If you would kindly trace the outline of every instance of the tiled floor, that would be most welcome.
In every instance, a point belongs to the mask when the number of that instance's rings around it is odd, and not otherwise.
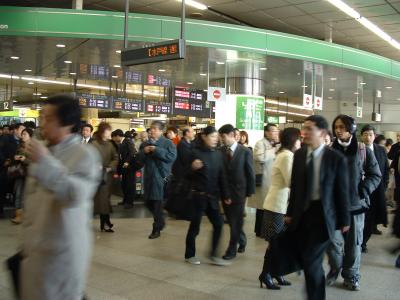
[[[266,245],[264,241],[254,237],[252,230],[254,219],[254,213],[250,212],[246,220],[246,231],[248,235],[248,246],[245,254],[238,256],[230,267],[218,267],[208,264],[206,257],[211,230],[209,223],[205,218],[197,241],[199,255],[203,262],[199,267],[183,263],[184,241],[188,223],[184,221],[169,220],[166,228],[158,240],[148,240],[152,221],[143,209],[136,207],[137,212],[117,210],[113,218],[116,232],[112,234],[98,232],[98,220],[93,221],[96,234],[96,243],[93,258],[93,262],[87,289],[88,297],[93,300],[110,299],[116,300],[131,299],[252,299],[304,299],[303,277],[294,274],[287,277],[292,281],[293,286],[284,288],[280,291],[271,291],[259,288],[257,279],[261,268]],[[370,242],[368,254],[363,255],[361,292],[352,292],[342,289],[340,283],[327,289],[328,299],[399,299],[400,270],[393,267],[395,257],[388,254],[386,249],[395,241],[386,230],[384,236],[374,236]],[[3,261],[17,250],[19,242],[21,227],[12,225],[6,220],[0,220],[0,260]],[[8,275],[2,265],[0,269],[0,300],[12,299]],[[222,246],[226,245],[228,233],[226,224]],[[126,218],[130,213],[137,218]]]

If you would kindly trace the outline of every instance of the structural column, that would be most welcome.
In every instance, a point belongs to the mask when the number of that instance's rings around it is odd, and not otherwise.
[[[83,9],[83,0],[73,0],[72,3],[72,9],[81,10]]]

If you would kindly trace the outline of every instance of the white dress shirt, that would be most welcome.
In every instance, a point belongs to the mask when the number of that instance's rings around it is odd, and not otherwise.
[[[313,150],[311,149],[313,148],[308,147],[307,156],[307,165],[311,159],[311,155],[313,155],[314,170],[313,175],[313,183],[312,185],[313,189],[311,195],[311,201],[320,200],[320,176],[322,157],[324,152],[325,144],[321,144],[317,149]]]
[[[238,146],[238,143],[236,142],[229,147],[230,148],[232,152],[232,156],[233,155]]]
[[[85,138],[83,136],[82,141],[81,143],[84,144],[88,144],[89,141],[91,137]]]

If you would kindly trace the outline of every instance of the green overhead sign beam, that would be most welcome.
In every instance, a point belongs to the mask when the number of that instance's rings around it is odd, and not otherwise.
[[[400,80],[400,62],[364,51],[340,45],[299,36],[266,30],[228,24],[187,19],[185,23],[185,39],[187,45],[252,52],[282,57],[304,60],[356,70],[393,79]],[[61,9],[15,7],[1,6],[0,11],[0,35],[13,36],[34,36],[101,39],[123,40],[124,34],[124,13],[117,12]],[[129,31],[128,39],[131,41],[150,42],[154,43],[179,39],[180,35],[180,19],[171,17],[139,14],[129,14]]]

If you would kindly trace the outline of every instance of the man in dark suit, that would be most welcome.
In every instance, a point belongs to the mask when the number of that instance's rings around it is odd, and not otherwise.
[[[119,159],[118,170],[122,177],[121,182],[121,186],[123,193],[123,204],[125,209],[133,208],[133,206],[136,190],[136,178],[135,167],[134,163],[136,152],[135,146],[132,140],[133,138],[131,131],[126,131],[123,138],[119,148]]]
[[[237,252],[242,253],[245,251],[246,243],[246,236],[243,230],[243,223],[245,204],[246,198],[255,193],[255,175],[253,167],[253,160],[251,151],[237,142],[235,138],[235,129],[232,125],[228,124],[223,126],[219,129],[219,133],[224,146],[221,150],[224,153],[226,173],[231,195],[231,203],[224,203],[224,209],[230,228],[230,242],[223,259],[228,260],[235,258]]]
[[[92,134],[93,130],[93,126],[90,124],[86,124],[82,126],[81,130],[82,140],[82,144],[88,144],[93,142]]]
[[[342,232],[348,232],[350,223],[348,183],[348,175],[344,156],[338,152],[324,145],[324,141],[328,131],[328,124],[323,116],[314,115],[307,118],[303,126],[305,147],[297,151],[294,156],[289,204],[285,221],[289,226],[288,231],[292,233],[297,254],[300,265],[304,270],[308,299],[315,300],[325,299],[325,277],[322,264],[325,251],[336,229],[341,229]]]
[[[400,150],[400,133],[397,133],[397,143],[393,145],[392,146],[388,154],[387,154],[389,159],[393,161],[392,162],[390,166],[391,169],[394,169],[395,182],[394,199],[397,205],[397,209],[400,209],[400,174],[399,170]]]
[[[371,234],[382,234],[382,232],[378,230],[377,225],[380,224],[387,226],[388,222],[385,193],[389,182],[389,164],[387,155],[385,149],[381,146],[373,142],[376,136],[375,128],[370,125],[366,125],[361,129],[362,140],[366,147],[370,148],[374,155],[378,163],[382,176],[381,181],[375,191],[370,195],[370,206],[365,215],[365,222],[363,235],[362,252],[367,253],[367,243],[371,236]]]

